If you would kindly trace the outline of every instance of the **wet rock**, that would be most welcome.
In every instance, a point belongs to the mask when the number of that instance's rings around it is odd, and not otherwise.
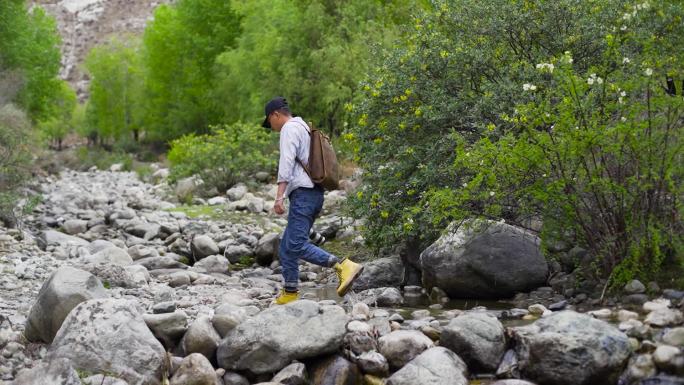
[[[387,381],[387,385],[468,385],[467,374],[468,370],[464,362],[454,352],[442,347],[433,347],[423,352],[391,376]]]
[[[503,327],[499,320],[485,313],[469,312],[455,318],[450,321],[448,325],[443,328],[440,339],[440,345],[450,349],[458,354],[468,365],[472,370],[490,372],[496,369],[505,351],[505,340]]]
[[[50,344],[67,315],[79,304],[88,300],[98,298],[104,298],[108,296],[107,292],[100,281],[94,276],[88,272],[71,267],[66,266],[58,269],[46,280],[41,289],[28,317],[25,334],[29,341],[42,341]]]
[[[523,376],[543,384],[572,385],[590,385],[600,383],[615,383],[631,352],[631,347],[627,336],[609,324],[590,316],[569,311],[563,311],[554,313],[537,321],[530,325],[510,329],[515,343],[515,348],[519,361],[519,366]]]
[[[191,243],[191,250],[196,261],[200,260],[211,255],[219,254],[219,248],[215,242],[209,236],[203,235],[198,236],[194,237]]]
[[[193,353],[184,358],[180,366],[175,372],[173,376],[170,380],[170,385],[217,385],[217,377],[213,367],[209,361],[204,355],[197,353]]]
[[[185,354],[198,353],[202,354],[210,360],[214,360],[214,355],[221,339],[220,336],[213,326],[210,318],[206,316],[201,316],[192,323],[183,337],[180,344]]]
[[[229,332],[220,344],[217,355],[219,366],[228,370],[249,370],[257,374],[277,371],[296,359],[299,360],[318,356],[337,351],[341,347],[346,328],[347,318],[343,308],[336,306],[322,306],[309,300],[299,300],[283,306],[272,307],[243,322]]]
[[[396,369],[400,368],[424,351],[434,346],[434,343],[426,336],[420,332],[413,330],[398,330],[379,338],[378,342],[379,352],[386,357],[391,368]]]
[[[622,377],[628,383],[637,383],[642,379],[656,375],[657,371],[651,354],[641,354],[631,357],[626,370]]]
[[[674,300],[680,300],[684,298],[684,291],[677,290],[671,289],[667,289],[663,291],[663,297],[667,299]]]
[[[403,265],[399,257],[389,257],[381,258],[365,263],[364,264],[364,273],[356,279],[353,285],[353,289],[357,291],[361,291],[373,288],[388,287],[397,287],[402,284],[403,274]]]
[[[171,313],[153,314],[147,314],[143,315],[143,319],[154,335],[158,339],[168,348],[172,348],[176,346],[187,330],[187,316],[185,312],[181,311]]]
[[[492,222],[471,222],[471,228],[451,226],[447,233],[421,253],[420,261],[423,272],[423,285],[429,288],[436,286],[441,288],[452,298],[503,298],[512,296],[517,292],[524,292],[543,285],[547,278],[548,267],[539,247],[539,238],[521,229],[504,223]]]
[[[126,300],[112,299],[93,299],[80,304],[70,312],[54,339],[49,351],[49,358],[67,358],[75,368],[93,373],[114,372],[131,384],[147,384],[156,385],[160,383],[165,352],[163,346],[153,335],[146,325],[135,303]]]
[[[284,368],[273,377],[272,382],[281,384],[286,385],[308,385],[308,377],[305,365],[298,362],[296,362],[289,365]]]
[[[389,365],[385,357],[381,354],[375,351],[368,351],[361,354],[356,360],[358,365],[364,373],[374,375],[380,377],[386,377],[389,372]]]
[[[360,383],[362,376],[359,370],[355,365],[339,355],[336,355],[325,359],[320,360],[312,365],[311,370],[311,377],[312,383],[320,385],[356,385]]]

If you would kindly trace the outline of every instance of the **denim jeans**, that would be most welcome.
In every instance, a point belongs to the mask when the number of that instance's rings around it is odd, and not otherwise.
[[[321,266],[328,267],[338,260],[333,255],[309,242],[309,232],[316,217],[321,211],[324,198],[322,188],[318,187],[311,188],[298,188],[291,192],[289,199],[289,204],[288,222],[279,247],[279,254],[285,290],[296,290],[299,282],[299,259]]]

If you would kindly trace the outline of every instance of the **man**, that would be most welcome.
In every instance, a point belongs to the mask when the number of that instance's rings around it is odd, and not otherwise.
[[[283,278],[283,288],[276,299],[275,304],[285,304],[299,298],[298,286],[299,282],[299,259],[321,266],[334,268],[339,280],[337,291],[339,296],[344,296],[354,281],[363,272],[363,266],[345,258],[342,262],[335,256],[309,242],[309,233],[315,219],[322,209],[324,194],[323,188],[313,183],[302,164],[309,165],[310,127],[299,117],[293,117],[286,100],[278,96],[265,105],[265,119],[262,126],[280,133],[280,153],[278,171],[278,188],[274,206],[276,214],[281,215],[285,213],[284,201],[287,197],[290,201],[287,226],[280,244],[279,253]]]

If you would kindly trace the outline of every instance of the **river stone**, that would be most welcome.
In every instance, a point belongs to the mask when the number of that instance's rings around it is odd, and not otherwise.
[[[105,249],[112,247],[117,247],[116,245],[109,241],[105,240],[94,240],[85,248],[88,250],[89,254],[94,254]]]
[[[152,314],[147,314],[143,315],[143,319],[154,335],[157,338],[168,348],[172,348],[176,346],[187,330],[187,315],[182,311],[177,311],[172,313]]]
[[[96,253],[91,255],[84,258],[85,262],[89,263],[98,264],[113,264],[117,265],[122,266],[130,265],[133,261],[126,251],[118,247],[111,247],[102,250]]]
[[[42,286],[35,303],[32,307],[27,320],[25,335],[29,341],[40,341],[51,343],[55,335],[70,311],[80,303],[95,298],[106,298],[108,295],[106,290],[98,279],[88,272],[68,266],[64,266],[52,273]]]
[[[663,342],[669,345],[674,346],[684,347],[684,327],[678,327],[666,330],[662,337]]]
[[[683,315],[681,311],[676,309],[662,308],[653,311],[649,313],[646,317],[644,321],[648,325],[661,327],[670,326],[681,324],[684,319]]]
[[[244,321],[227,334],[219,346],[217,354],[219,366],[228,370],[249,370],[256,374],[274,372],[283,368],[293,360],[299,360],[336,352],[341,346],[345,331],[345,326],[348,320],[343,308],[335,305],[320,306],[317,302],[306,300],[299,300],[286,305],[268,308],[255,316]]]
[[[659,345],[653,354],[653,359],[657,367],[661,369],[661,370],[670,371],[673,369],[673,365],[678,355],[681,359],[682,351],[678,348],[673,346],[665,345]]]
[[[135,261],[134,264],[140,265],[145,267],[148,271],[166,269],[174,269],[178,268],[187,270],[188,266],[169,256],[158,256],[156,257],[149,257],[140,259]]]
[[[387,361],[385,357],[381,354],[375,351],[369,351],[361,354],[356,360],[357,363],[363,372],[381,377],[386,377],[389,372],[389,366]]]
[[[65,221],[62,225],[62,229],[63,227],[65,233],[72,235],[74,235],[86,232],[88,228],[87,226],[88,222],[84,220],[73,219]]]
[[[243,244],[237,245],[231,245],[227,247],[224,252],[224,256],[228,259],[230,263],[238,263],[242,257],[251,256],[252,252],[248,246]]]
[[[515,348],[519,361],[519,367],[523,376],[537,382],[552,385],[589,385],[603,383],[615,383],[631,352],[631,348],[628,337],[613,326],[604,321],[596,319],[591,316],[570,311],[561,311],[542,318],[530,325],[510,329],[515,343]]]
[[[247,186],[241,183],[240,183],[227,190],[226,193],[227,197],[232,201],[237,201],[243,198],[243,197],[247,192]]]
[[[656,375],[657,370],[651,354],[640,354],[631,357],[622,378],[631,384],[638,383],[642,379]]]
[[[68,358],[76,369],[96,373],[107,372],[124,379],[131,385],[156,385],[160,382],[165,354],[165,350],[146,325],[135,302],[121,299],[93,299],[80,304],[70,312],[54,339],[48,354],[48,359],[61,358]]]
[[[199,261],[203,258],[213,255],[219,254],[219,248],[212,238],[203,234],[198,236],[194,237],[191,243],[191,250],[195,259],[195,260]]]
[[[360,291],[374,288],[385,287],[397,287],[402,284],[403,272],[403,265],[399,257],[394,256],[377,259],[364,264],[364,272],[354,281],[353,290]]]
[[[307,374],[306,367],[303,363],[296,362],[289,365],[284,368],[273,377],[272,382],[284,385],[306,385],[309,383]]]
[[[38,243],[43,250],[48,246],[59,246],[63,247],[68,246],[86,246],[90,243],[82,238],[66,234],[58,231],[52,230],[45,230],[39,235],[38,239]]]
[[[199,316],[190,326],[181,340],[181,346],[185,354],[200,353],[212,361],[216,350],[221,339],[221,337],[213,326],[210,317],[206,316]]]
[[[391,376],[387,381],[387,385],[467,385],[467,366],[459,357],[456,353],[443,347],[433,347],[423,352]]]
[[[30,369],[25,369],[20,371],[12,384],[21,385],[82,385],[79,375],[68,360],[63,358],[57,358],[48,362],[41,362]]]
[[[655,376],[647,378],[643,380],[638,384],[642,385],[684,385],[684,377],[680,376],[672,376],[664,374],[660,374]]]
[[[472,370],[488,372],[495,371],[505,351],[506,343],[504,335],[504,328],[498,319],[483,312],[470,312],[461,315],[451,320],[448,325],[443,327],[440,339],[440,345],[450,349],[458,354],[468,365]]]
[[[82,385],[129,385],[126,381],[113,377],[105,376],[101,374],[90,376],[82,380]]]
[[[389,364],[392,369],[398,369],[402,367],[421,353],[426,350],[434,346],[433,341],[419,331],[413,330],[397,330],[378,339],[379,352],[386,357]]]
[[[629,294],[640,294],[645,292],[646,288],[644,284],[638,280],[635,279],[626,284],[624,288],[624,291]]]
[[[267,233],[259,239],[256,247],[255,254],[257,263],[263,266],[269,266],[273,260],[277,258],[277,255],[280,242],[279,235],[278,233]]]
[[[233,372],[226,372],[223,377],[224,385],[250,385],[250,383],[247,378],[237,373]]]
[[[218,273],[227,274],[229,270],[230,265],[228,260],[224,256],[220,255],[211,255],[197,262],[192,266],[191,270],[202,273]]]
[[[490,221],[482,222],[471,221],[468,229],[465,225],[457,228],[453,223],[447,233],[421,253],[420,262],[423,273],[423,285],[428,288],[437,287],[442,289],[452,298],[499,298],[510,297],[517,293],[531,290],[544,284],[548,273],[548,267],[540,249],[539,238],[522,229],[503,223]]]
[[[312,383],[318,385],[355,385],[360,384],[362,380],[362,376],[357,366],[339,355],[336,355],[320,360],[312,364],[311,371]]]
[[[213,367],[209,361],[204,355],[197,353],[193,353],[184,358],[180,366],[175,372],[170,381],[170,385],[217,385],[217,377]]]

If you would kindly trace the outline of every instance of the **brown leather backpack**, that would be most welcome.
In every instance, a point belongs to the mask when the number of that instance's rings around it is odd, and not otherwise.
[[[329,137],[319,130],[314,128],[313,124],[309,122],[310,131],[308,128],[310,136],[310,146],[308,166],[303,164],[297,157],[298,161],[312,181],[312,182],[321,186],[326,190],[337,190],[339,187],[339,172],[336,154]]]

